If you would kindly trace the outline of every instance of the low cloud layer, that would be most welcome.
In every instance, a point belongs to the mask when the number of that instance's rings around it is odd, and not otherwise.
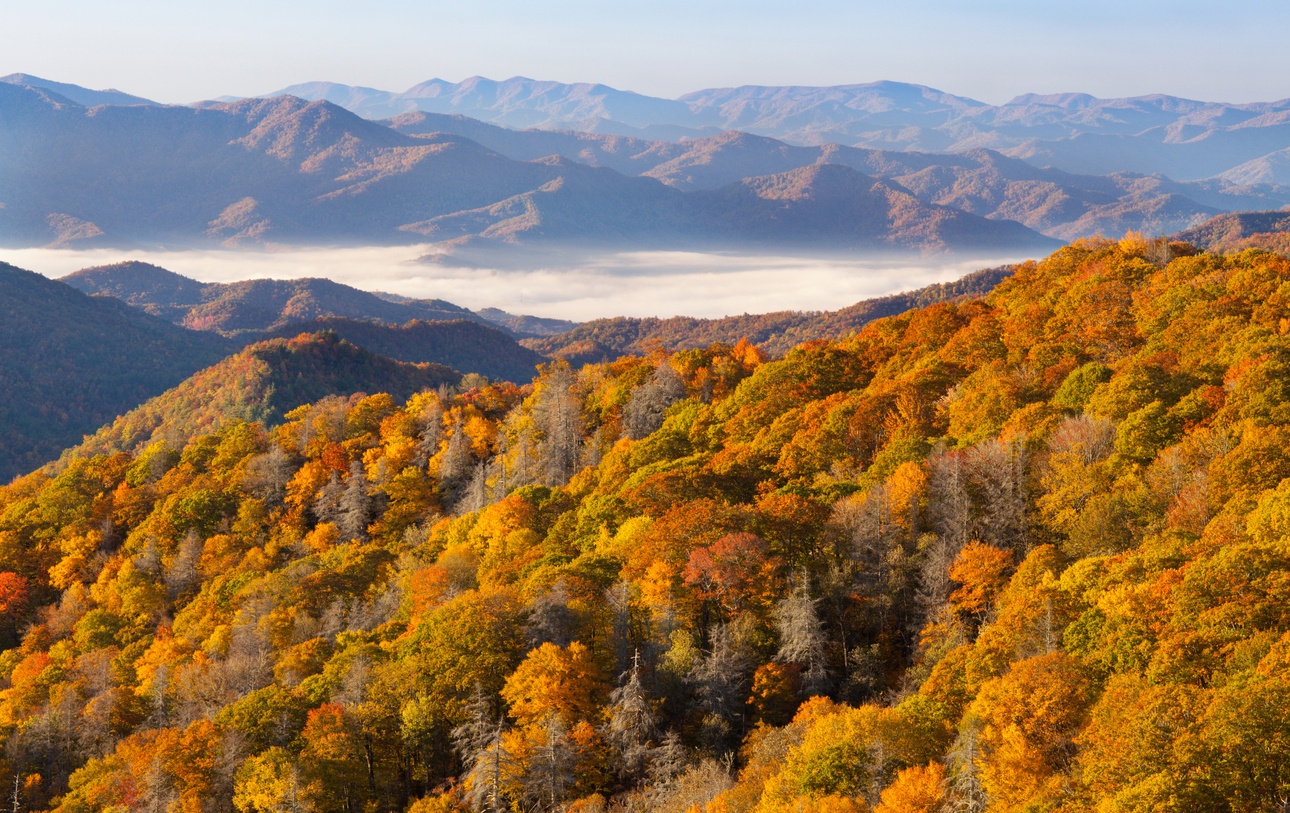
[[[580,320],[609,316],[686,316],[708,317],[787,310],[833,310],[870,298],[955,279],[974,270],[1019,260],[1015,257],[968,260],[950,258],[888,259],[834,259],[679,252],[642,252],[602,255],[546,254],[529,266],[499,268],[463,267],[419,261],[426,248],[398,247],[248,251],[125,252],[118,250],[9,250],[0,252],[0,260],[56,278],[86,267],[128,260],[142,260],[201,281],[226,282],[257,278],[323,277],[366,290],[385,291],[415,298],[440,298],[471,309],[495,307],[515,313]]]

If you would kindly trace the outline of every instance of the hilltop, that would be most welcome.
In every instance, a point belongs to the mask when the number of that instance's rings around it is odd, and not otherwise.
[[[466,309],[441,300],[403,300],[396,302],[331,280],[316,278],[288,280],[258,279],[229,283],[202,283],[150,264],[128,261],[112,265],[82,269],[59,280],[85,293],[108,295],[190,329],[216,332],[229,337],[277,330],[285,326],[331,316],[399,324],[414,320],[471,320],[486,324],[491,323]]]

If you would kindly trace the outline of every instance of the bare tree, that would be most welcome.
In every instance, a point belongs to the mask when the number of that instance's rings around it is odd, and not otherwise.
[[[452,731],[454,746],[466,769],[466,799],[476,813],[503,813],[509,808],[503,787],[503,776],[509,765],[509,759],[503,747],[502,736],[505,731],[505,716],[501,713],[494,714],[490,703],[480,687],[476,685],[473,700],[465,707],[466,721]]]
[[[581,400],[576,392],[577,382],[572,370],[564,363],[557,363],[547,381],[539,406],[544,434],[540,450],[544,482],[551,486],[564,485],[573,475],[579,462],[582,443],[583,423],[581,411]]]
[[[199,565],[204,545],[195,528],[190,529],[180,542],[177,551],[164,571],[164,582],[172,602],[193,588],[200,580]]]
[[[1028,457],[1024,444],[1024,438],[1015,438],[1006,442],[995,439],[984,440],[970,450],[967,457],[973,481],[981,498],[981,535],[984,541],[1004,549],[1014,549],[1023,555],[1028,547],[1027,530],[1027,493],[1026,488]]]
[[[776,605],[775,618],[780,638],[780,646],[777,656],[780,661],[801,664],[806,668],[803,674],[803,689],[809,694],[822,694],[827,690],[828,678],[825,653],[826,636],[816,610],[817,600],[810,597],[806,578],[802,576],[791,593]]]
[[[362,461],[355,460],[350,467],[349,476],[346,480],[344,490],[339,501],[337,513],[337,526],[346,538],[366,541],[366,530],[370,520],[371,498],[368,492],[368,484]]]
[[[559,715],[553,712],[547,715],[544,726],[544,740],[534,754],[534,758],[522,776],[523,795],[534,804],[533,809],[544,811],[556,811],[566,795],[566,789],[573,783],[576,752],[567,735],[567,730]]]
[[[569,606],[569,596],[566,581],[562,578],[556,580],[549,590],[535,599],[532,603],[526,625],[526,634],[530,648],[536,648],[548,642],[561,647],[567,646],[573,641],[574,627],[574,615]]]
[[[639,657],[638,653],[630,670],[624,673],[621,685],[612,692],[607,710],[609,718],[606,728],[606,737],[617,752],[616,764],[619,775],[639,786],[646,776],[654,748],[653,740],[657,732],[657,719],[651,708],[641,680]]]
[[[685,397],[685,387],[681,378],[666,360],[661,360],[649,380],[635,390],[624,408],[623,419],[627,437],[634,439],[644,438],[661,427],[668,407]]]

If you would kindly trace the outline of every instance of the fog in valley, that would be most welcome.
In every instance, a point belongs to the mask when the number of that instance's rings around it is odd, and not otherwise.
[[[950,256],[850,259],[660,251],[591,255],[583,253],[512,254],[472,263],[425,260],[434,251],[430,247],[316,248],[256,251],[216,250],[159,251],[28,249],[0,250],[0,260],[55,278],[83,268],[129,260],[145,261],[204,282],[230,282],[244,279],[322,277],[369,291],[383,291],[414,298],[439,298],[470,309],[496,307],[510,312],[582,321],[607,316],[675,316],[714,317],[785,310],[834,310],[862,300],[956,279],[972,271],[1024,259],[1011,257],[966,260]]]

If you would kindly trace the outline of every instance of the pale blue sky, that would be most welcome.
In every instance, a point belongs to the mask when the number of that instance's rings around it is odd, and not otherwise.
[[[1106,97],[1160,92],[1210,100],[1242,102],[1290,98],[1290,3],[1272,0],[1172,0],[1053,2],[1042,0],[907,0],[903,2],[719,0],[556,0],[549,2],[510,0],[339,2],[96,0],[44,0],[22,3],[0,0],[0,73],[23,72],[97,88],[113,87],[166,102],[186,102],[224,94],[257,95],[303,81],[326,80],[398,91],[434,76],[455,81],[477,74],[499,79],[517,75],[562,81],[594,81],[667,98],[700,88],[744,84],[846,84],[888,79],[919,83],[998,104],[1021,92],[1083,91]]]

